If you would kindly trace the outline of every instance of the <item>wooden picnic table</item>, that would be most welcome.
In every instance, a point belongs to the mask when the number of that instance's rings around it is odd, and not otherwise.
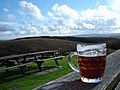
[[[80,76],[78,73],[72,72],[62,77],[47,83],[41,86],[39,86],[33,89],[34,90],[120,90],[120,50],[117,51],[107,56],[107,60],[106,67],[104,75],[103,80],[101,83],[95,84],[85,83],[81,81]]]
[[[57,58],[56,53],[58,53],[58,50],[51,50],[49,51],[45,51],[37,52],[22,54],[10,55],[8,56],[0,57],[0,63],[6,64],[6,66],[5,64],[6,68],[0,68],[0,70],[4,70],[8,71],[8,69],[16,68],[19,67],[24,76],[24,72],[25,66],[33,63],[36,63],[39,69],[39,71],[43,71],[42,70],[41,66],[45,59],[46,60],[51,60],[49,59],[55,60],[55,61],[58,67],[59,65],[57,60],[62,58],[59,56]],[[12,66],[9,66],[9,62],[11,61],[16,62],[16,65]],[[49,55],[49,57],[44,56],[46,55]]]
[[[18,54],[12,55],[1,57],[0,56],[0,61],[3,60],[7,60],[14,59],[22,57],[35,55],[46,54],[52,54],[53,55],[59,51],[55,50],[49,50],[51,51],[46,51],[36,52],[23,54]]]

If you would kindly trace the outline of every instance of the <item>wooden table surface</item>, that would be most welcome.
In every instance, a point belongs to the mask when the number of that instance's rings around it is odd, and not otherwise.
[[[34,90],[115,90],[113,89],[118,90],[120,90],[119,87],[120,89],[120,82],[119,84],[120,78],[120,50],[117,51],[107,56],[107,60],[105,72],[103,79],[104,80],[100,83],[96,84],[91,84],[83,83],[80,79],[80,75],[77,73],[72,72],[62,77],[47,83],[41,86],[39,86],[33,89]]]
[[[49,50],[51,51],[46,51],[36,52],[23,54],[18,54],[6,56],[0,57],[0,60],[4,60],[11,59],[18,58],[26,56],[35,55],[41,54],[45,54],[49,53],[47,54],[52,53],[56,53],[58,51],[56,50]]]

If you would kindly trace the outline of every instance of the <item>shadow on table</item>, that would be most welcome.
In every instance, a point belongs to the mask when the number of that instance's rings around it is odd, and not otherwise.
[[[65,81],[61,82],[51,83],[40,87],[35,90],[90,90],[97,86],[99,84],[91,84],[82,82],[80,79],[75,81],[69,82],[63,82]]]

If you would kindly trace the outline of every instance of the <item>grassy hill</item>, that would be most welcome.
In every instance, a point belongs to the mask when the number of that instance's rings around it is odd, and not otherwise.
[[[81,43],[107,43],[107,48],[111,49],[115,49],[116,50],[120,48],[120,39],[110,38],[101,38],[95,37],[97,38],[90,37],[92,38],[80,37],[81,38],[77,37],[26,37],[28,38],[23,38],[12,40],[0,41],[0,57],[8,55],[17,54],[22,54],[27,53],[40,51],[51,50],[60,50],[61,54],[62,53],[66,52],[76,50],[76,44]]]
[[[2,41],[0,43],[0,57],[3,56],[14,54],[21,54],[25,53],[34,52],[48,50],[60,50],[61,54],[62,53],[66,51],[70,51],[68,50],[72,51],[70,50],[75,50],[76,44],[79,42],[64,40],[57,39],[47,38],[26,38],[22,39],[18,39],[14,40]]]

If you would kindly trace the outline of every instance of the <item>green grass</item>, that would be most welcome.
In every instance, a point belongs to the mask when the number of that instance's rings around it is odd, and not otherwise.
[[[115,49],[110,48],[108,49],[107,50],[107,54],[108,54],[112,53],[116,51]]]
[[[27,74],[23,77],[21,73],[20,75],[19,69],[11,70],[7,73],[3,72],[4,71],[0,72],[0,90],[10,90],[14,89],[21,90],[30,90],[41,85],[46,83],[50,81],[58,78],[62,76],[68,74],[66,73],[72,72],[71,68],[68,65],[67,61],[67,57],[64,57],[63,60],[59,61],[60,66],[64,66],[64,68],[53,72],[50,72],[46,74],[35,74],[36,70],[31,70],[25,73]],[[43,64],[46,66],[51,66],[55,65],[54,66],[56,65],[54,61],[47,61]],[[30,65],[30,69],[32,66],[33,68],[37,67],[36,65],[32,65],[31,67]],[[77,60],[73,60],[74,65],[77,62],[75,61]],[[73,58],[75,59],[75,57]]]

